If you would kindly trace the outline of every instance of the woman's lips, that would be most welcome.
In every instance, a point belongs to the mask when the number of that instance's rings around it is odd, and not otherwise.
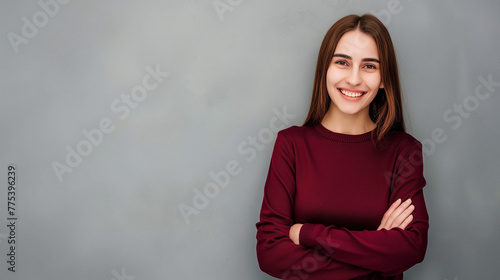
[[[357,100],[361,99],[361,97],[367,92],[357,91],[351,91],[339,88],[338,89],[342,96],[348,100]]]

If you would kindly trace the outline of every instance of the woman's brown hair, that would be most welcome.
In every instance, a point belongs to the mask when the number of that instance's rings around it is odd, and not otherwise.
[[[336,47],[341,37],[346,33],[358,29],[374,38],[377,47],[379,56],[381,80],[384,86],[378,92],[375,98],[370,104],[369,113],[371,119],[376,125],[372,138],[377,145],[380,141],[392,131],[405,131],[404,121],[402,111],[401,91],[396,58],[394,49],[390,35],[385,26],[374,15],[366,14],[361,16],[353,15],[346,16],[339,20],[330,28],[325,37],[320,48],[315,76],[311,103],[309,112],[304,124],[304,126],[313,126],[320,123],[327,112],[329,108],[331,101],[326,88],[326,74],[331,62]]]

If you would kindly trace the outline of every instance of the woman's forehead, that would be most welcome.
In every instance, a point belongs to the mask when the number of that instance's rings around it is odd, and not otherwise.
[[[377,46],[374,39],[369,35],[358,30],[354,30],[346,33],[342,36],[337,45],[334,53],[341,53],[350,56],[354,59],[355,58],[364,58],[368,57],[373,58],[378,58],[378,51]]]

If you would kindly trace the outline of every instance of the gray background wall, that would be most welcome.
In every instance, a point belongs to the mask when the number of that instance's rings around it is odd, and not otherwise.
[[[500,64],[499,1],[289,1],[236,0],[204,1],[42,1],[51,4],[44,8],[36,1],[3,1],[0,5],[0,53],[1,57],[0,148],[0,279],[7,279],[221,279],[272,279],[259,270],[255,253],[255,229],[263,193],[263,186],[275,137],[269,128],[269,121],[284,110],[291,115],[286,126],[301,124],[307,114],[318,50],[324,34],[336,20],[347,14],[371,12],[379,16],[391,32],[398,56],[409,132],[425,144],[426,199],[431,220],[430,239],[425,261],[405,273],[405,279],[500,279],[499,252],[500,179],[499,172]],[[9,235],[7,205],[7,167],[13,163],[16,168],[16,273],[8,271]],[[210,173],[225,170],[228,164],[236,170],[225,187],[216,189]],[[186,221],[179,207],[193,211]],[[210,197],[199,197],[207,184]],[[258,145],[251,147],[249,137],[257,137]],[[93,134],[94,144],[84,135],[83,130]],[[149,80],[150,71],[167,72],[158,75]],[[144,79],[151,90],[140,91]],[[133,92],[138,99],[121,100]],[[80,160],[71,151],[79,150],[83,155]],[[107,132],[97,133],[101,122]]]

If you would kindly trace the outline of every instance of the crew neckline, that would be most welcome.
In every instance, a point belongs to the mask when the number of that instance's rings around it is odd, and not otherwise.
[[[331,140],[338,142],[355,143],[371,140],[371,136],[372,132],[374,132],[375,129],[362,134],[346,134],[335,132],[332,131],[326,128],[320,123],[313,127],[322,135],[330,139]]]

